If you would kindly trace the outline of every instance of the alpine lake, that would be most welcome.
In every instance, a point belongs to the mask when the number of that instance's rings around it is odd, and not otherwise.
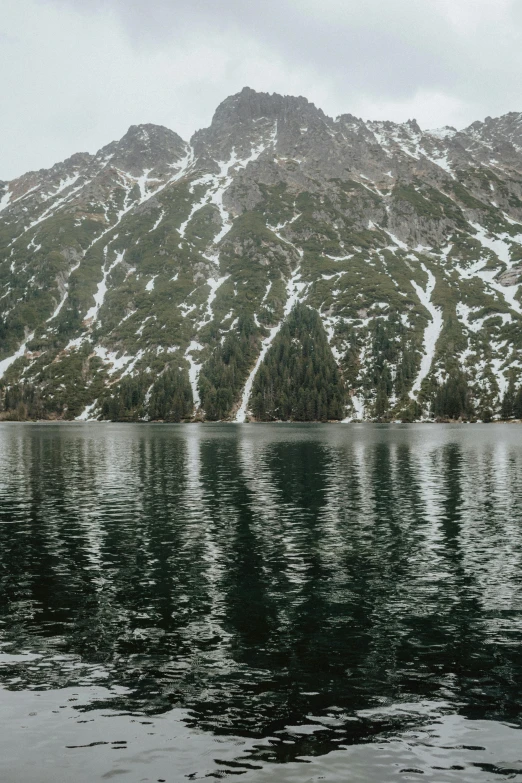
[[[515,425],[261,425],[5,424],[0,425],[0,778],[3,783],[132,783],[237,780],[247,783],[387,783],[391,781],[522,781],[522,429]]]

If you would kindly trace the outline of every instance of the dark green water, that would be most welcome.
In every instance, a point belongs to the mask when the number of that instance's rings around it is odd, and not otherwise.
[[[181,781],[223,777],[248,781],[362,781],[415,780],[451,781],[522,780],[522,428],[506,425],[439,426],[299,425],[132,426],[134,425],[1,425],[0,434],[0,779],[6,783]]]

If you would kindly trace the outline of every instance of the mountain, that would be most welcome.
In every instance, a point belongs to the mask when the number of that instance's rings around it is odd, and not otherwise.
[[[0,417],[143,420],[356,419],[488,418],[522,414],[522,114],[512,113],[458,130],[449,127],[424,132],[414,119],[402,124],[363,121],[349,114],[332,119],[304,98],[264,94],[246,88],[218,106],[210,127],[196,132],[189,143],[167,128],[154,125],[132,126],[120,141],[111,143],[94,155],[79,153],[61,163],[0,184]]]

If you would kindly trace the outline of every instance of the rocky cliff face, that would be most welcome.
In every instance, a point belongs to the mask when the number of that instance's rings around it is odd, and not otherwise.
[[[53,167],[0,183],[0,408],[5,416],[142,419],[283,417],[271,404],[278,399],[293,418],[423,418],[435,415],[497,416],[504,396],[514,395],[522,380],[522,114],[513,113],[458,131],[452,128],[424,131],[415,123],[365,122],[348,114],[332,120],[304,98],[262,94],[247,88],[219,105],[210,127],[196,133],[189,144],[169,129],[152,125],[132,126],[124,137],[92,155],[80,153]],[[284,389],[290,382],[281,365],[290,356],[303,382],[302,402],[292,408]],[[332,360],[338,376],[332,380]]]

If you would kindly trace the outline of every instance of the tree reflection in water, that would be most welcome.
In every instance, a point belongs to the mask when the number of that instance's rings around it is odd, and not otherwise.
[[[385,706],[424,701],[445,703],[447,711],[469,718],[519,722],[521,712],[522,444],[516,427],[276,426],[4,426],[0,430],[0,633],[4,654],[0,674],[2,686],[14,690],[96,684],[125,686],[109,704],[126,713],[155,715],[182,707],[189,726],[220,734],[273,739],[251,750],[251,760],[291,761],[305,754],[320,755],[344,745],[380,739],[423,719]],[[13,657],[24,650],[41,656],[38,663]],[[84,709],[106,707],[100,699]]]

